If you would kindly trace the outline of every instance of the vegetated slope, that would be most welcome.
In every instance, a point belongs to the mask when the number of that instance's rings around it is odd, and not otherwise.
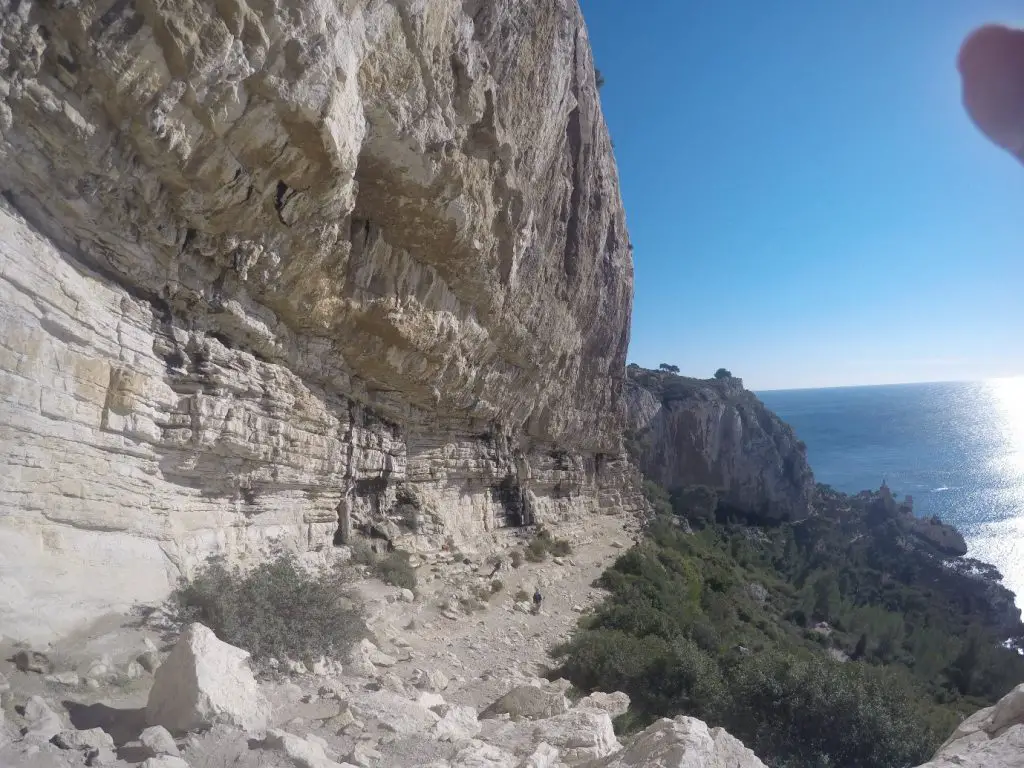
[[[660,513],[639,545],[621,557],[599,580],[612,594],[594,614],[584,618],[570,642],[555,650],[564,674],[584,690],[624,690],[634,704],[622,726],[634,727],[662,715],[689,714],[726,728],[771,765],[785,766],[905,767],[926,761],[964,716],[992,703],[1024,679],[1024,661],[1017,652],[1024,630],[1012,596],[993,567],[949,553],[959,548],[949,528],[929,521],[918,523],[886,491],[847,496],[823,485],[816,488],[816,515],[798,522],[778,522],[743,514],[733,506],[720,504],[713,489],[689,487],[670,493],[648,481],[647,492]],[[944,536],[927,535],[941,526]]]

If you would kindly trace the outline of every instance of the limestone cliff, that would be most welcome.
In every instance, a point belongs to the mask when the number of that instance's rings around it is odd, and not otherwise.
[[[668,489],[702,485],[717,490],[719,502],[746,514],[764,518],[798,520],[810,515],[815,489],[814,479],[806,457],[806,448],[789,427],[734,378],[701,380],[630,366],[626,394],[631,451],[644,474]]]
[[[600,110],[586,30],[576,0],[493,0],[380,1],[178,0],[157,4],[123,0],[47,3],[17,0],[0,14],[0,417],[0,628],[12,635],[50,634],[90,613],[160,596],[174,577],[211,551],[259,552],[270,539],[313,550],[345,541],[356,531],[416,549],[470,542],[501,526],[577,518],[602,506],[621,506],[620,399],[632,293],[632,262],[609,137]]]

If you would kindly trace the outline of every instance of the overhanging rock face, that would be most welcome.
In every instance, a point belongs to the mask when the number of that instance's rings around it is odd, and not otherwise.
[[[632,263],[609,138],[600,111],[586,31],[576,1],[287,2],[16,2],[0,18],[0,493],[0,628],[25,637],[56,633],[99,610],[161,595],[174,578],[211,552],[258,553],[278,539],[303,550],[327,547],[359,532],[422,548],[536,520],[563,521],[630,499],[619,447],[621,385],[632,292]]]

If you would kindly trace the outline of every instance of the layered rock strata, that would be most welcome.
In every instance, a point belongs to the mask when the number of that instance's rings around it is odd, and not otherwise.
[[[614,161],[600,109],[585,27],[576,0],[469,2],[171,2],[156,6],[125,0],[52,4],[21,0],[0,14],[0,514],[0,626],[7,635],[34,637],[63,631],[87,614],[163,595],[172,581],[211,552],[259,553],[276,541],[304,550],[327,549],[360,534],[407,547],[471,546],[487,531],[539,521],[558,522],[633,503],[619,444],[621,387],[632,291],[632,264]]]

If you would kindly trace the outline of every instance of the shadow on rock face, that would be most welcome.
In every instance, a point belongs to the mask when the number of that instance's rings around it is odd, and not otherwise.
[[[93,728],[101,728],[113,738],[116,746],[120,747],[129,742],[136,741],[146,726],[145,708],[119,709],[99,703],[87,705],[65,699],[63,704],[74,727],[79,730],[87,730]]]

